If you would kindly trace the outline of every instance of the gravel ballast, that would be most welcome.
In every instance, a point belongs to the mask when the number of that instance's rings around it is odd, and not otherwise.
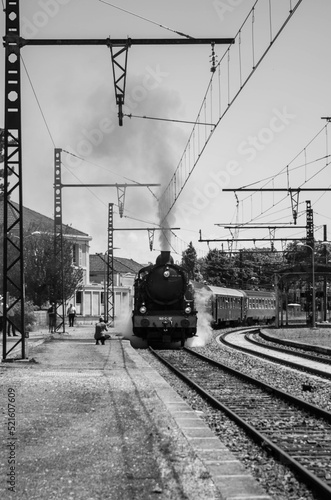
[[[315,500],[320,498],[299,481],[292,472],[269,456],[266,452],[252,442],[241,429],[228,418],[213,409],[199,396],[156,360],[151,353],[144,351],[139,351],[142,356],[156,369],[191,407],[201,416],[220,439],[242,462],[259,482],[270,496],[278,500]],[[221,332],[213,332],[206,346],[193,348],[202,354],[208,356],[278,388],[310,402],[331,412],[331,383],[309,375],[262,360],[234,350],[216,342],[216,338]],[[308,383],[313,389],[308,392],[302,389]]]

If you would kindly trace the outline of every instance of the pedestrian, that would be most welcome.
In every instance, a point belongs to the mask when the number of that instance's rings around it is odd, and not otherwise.
[[[73,327],[74,326],[74,322],[76,314],[76,309],[71,303],[67,311],[67,313],[69,320],[69,327]]]
[[[16,333],[16,329],[14,324],[13,322],[14,312],[12,308],[11,307],[8,311],[7,318],[7,335],[10,336],[18,336]]]
[[[102,317],[100,317],[98,323],[96,323],[95,328],[95,332],[94,337],[96,341],[96,345],[99,345],[99,340],[100,340],[102,345],[104,345],[107,338],[108,338],[109,340],[110,336],[103,333],[106,331],[108,331],[108,330],[107,326]]]
[[[56,307],[54,302],[53,301],[48,309],[48,314],[49,332],[51,333],[55,333],[56,323]]]
[[[11,333],[9,332],[12,332],[12,336],[19,336],[16,333],[16,329],[14,324],[9,321],[7,321],[7,332],[8,336],[11,336]]]

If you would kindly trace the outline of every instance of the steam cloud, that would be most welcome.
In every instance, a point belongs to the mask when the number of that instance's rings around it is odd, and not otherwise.
[[[195,302],[198,314],[197,336],[187,340],[186,346],[191,347],[199,347],[204,346],[212,339],[212,335],[213,331],[211,325],[212,316],[209,310],[208,303],[213,293],[204,289],[198,289],[195,293]]]
[[[111,132],[106,134],[91,149],[90,154],[85,158],[89,161],[108,166],[102,170],[86,162],[77,161],[77,168],[73,165],[70,169],[73,174],[86,182],[109,183],[120,183],[133,181],[144,184],[149,183],[161,183],[160,188],[152,195],[145,188],[128,190],[125,200],[126,215],[170,228],[176,220],[173,211],[164,219],[166,207],[158,206],[157,200],[164,190],[174,172],[187,139],[183,131],[173,123],[165,121],[124,117],[123,127],[119,127],[112,82],[107,81],[96,87],[91,88],[75,114],[61,120],[64,125],[62,143],[67,145],[66,149],[81,157],[79,146],[86,145],[89,134],[100,129],[100,123],[107,118]],[[173,119],[178,119],[183,111],[178,94],[161,86],[149,91],[144,99],[139,102],[132,100],[132,96],[143,81],[143,75],[129,76],[125,93],[128,97],[128,104],[122,109],[125,114]],[[170,250],[171,230],[160,233],[161,250]],[[64,111],[70,102],[64,102],[61,93],[61,107]],[[95,218],[95,214],[91,214],[91,225]],[[67,100],[71,92],[66,92]],[[134,109],[129,108],[130,103]]]

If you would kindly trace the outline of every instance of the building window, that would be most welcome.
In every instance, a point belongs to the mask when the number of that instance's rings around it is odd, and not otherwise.
[[[73,265],[77,265],[76,250],[76,244],[73,244],[72,248],[73,254]]]
[[[81,291],[77,291],[76,294],[76,304],[81,304],[82,302],[82,293]]]

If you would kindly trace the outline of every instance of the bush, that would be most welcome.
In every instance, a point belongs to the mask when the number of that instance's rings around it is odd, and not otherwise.
[[[36,319],[32,302],[28,301],[26,301],[24,305],[25,305],[25,309],[24,320],[25,318],[24,330],[25,332],[29,332],[33,330],[33,326],[36,322]],[[21,324],[21,316],[20,303],[16,303],[12,310],[13,311],[13,315],[11,318],[12,322],[13,320],[14,325],[18,325],[17,326]]]

